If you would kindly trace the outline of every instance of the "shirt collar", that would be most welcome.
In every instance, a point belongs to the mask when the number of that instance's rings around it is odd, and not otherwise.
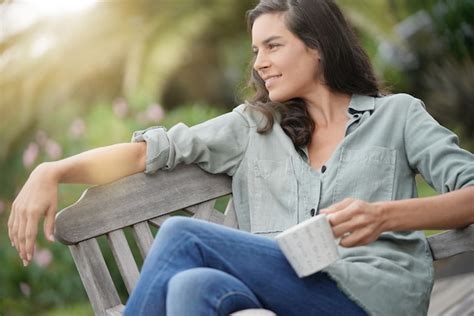
[[[373,97],[363,95],[359,95],[353,94],[351,98],[351,100],[348,109],[349,114],[353,114],[356,112],[360,112],[373,111],[375,107],[375,98]]]

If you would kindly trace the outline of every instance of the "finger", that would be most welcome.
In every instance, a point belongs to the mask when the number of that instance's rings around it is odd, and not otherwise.
[[[12,231],[13,227],[14,213],[14,209],[15,203],[13,203],[11,209],[11,210],[8,221],[8,232],[9,238],[11,242],[12,247],[14,247]]]
[[[43,231],[44,230],[45,237],[51,242],[54,242],[54,231],[55,223],[56,205],[52,205],[48,210],[45,216]]]
[[[26,239],[26,229],[27,219],[24,211],[20,215],[19,219],[18,232],[18,243],[20,256],[23,261],[24,266],[26,266],[27,265],[26,248],[25,249],[26,243],[25,245]]]
[[[340,245],[344,247],[351,247],[363,245],[368,243],[367,232],[364,230],[357,230],[352,233],[341,239]]]
[[[339,212],[332,213],[327,216],[328,220],[332,227],[338,226],[339,225],[345,222],[349,221],[354,217],[356,212],[358,208],[358,204],[357,206],[356,203],[351,203],[344,208],[338,211]]]
[[[354,231],[357,225],[352,221],[348,221],[346,222],[345,222],[336,226],[333,226],[332,229],[334,236],[337,238],[341,237]]]
[[[19,221],[19,214],[20,212],[18,208],[17,208],[14,214],[12,226],[12,230],[11,235],[12,233],[12,239],[14,246],[18,252],[19,254],[19,243],[18,239]]]
[[[329,214],[340,211],[340,210],[345,208],[349,205],[355,200],[351,198],[347,198],[330,206],[324,209],[321,209],[320,212],[322,214]]]
[[[31,217],[27,219],[26,228],[25,239],[26,237],[25,245],[26,259],[29,263],[30,262],[33,256],[34,252],[34,248],[37,235],[38,227],[38,222],[39,218]]]

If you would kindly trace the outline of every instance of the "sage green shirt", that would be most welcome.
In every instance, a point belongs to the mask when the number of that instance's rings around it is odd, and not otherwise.
[[[421,101],[405,93],[377,98],[354,95],[350,101],[345,137],[327,162],[325,173],[310,167],[306,148],[296,148],[277,122],[268,134],[257,134],[256,129],[264,120],[262,115],[242,104],[231,112],[192,127],[179,123],[167,131],[161,127],[154,127],[134,133],[132,141],[147,141],[147,158],[146,173],[152,173],[159,169],[172,169],[180,163],[196,163],[203,169],[212,173],[225,173],[232,176],[233,195],[240,229],[256,234],[273,237],[280,232],[311,217],[311,209],[319,210],[348,197],[360,199],[370,202],[406,199],[416,197],[415,175],[419,173],[441,194],[474,184],[474,156],[469,152],[459,148],[457,136],[436,122],[426,111]],[[427,311],[433,280],[433,267],[428,245],[423,233],[418,231],[383,232],[376,242],[366,246],[339,249],[343,258],[325,269],[344,292],[372,315],[425,315]]]

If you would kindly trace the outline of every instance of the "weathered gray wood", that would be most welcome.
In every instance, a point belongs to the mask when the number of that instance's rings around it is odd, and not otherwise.
[[[431,249],[432,255],[434,260],[437,260],[450,257],[464,252],[470,251],[474,251],[474,224],[473,224],[463,229],[450,230],[436,235],[431,236],[427,238]]]
[[[152,224],[154,226],[159,228],[163,224],[165,220],[173,216],[170,215],[168,214],[164,215],[162,215],[155,218],[149,220],[150,224]]]
[[[220,212],[216,210],[214,210],[211,214],[209,221],[217,224],[221,224],[222,225],[224,221],[225,217],[225,215]]]
[[[125,236],[123,230],[116,230],[107,234],[108,241],[121,275],[128,292],[130,294],[135,286],[139,277],[139,271]]]
[[[199,219],[205,220],[211,222],[219,224],[223,224],[224,220],[224,215],[215,209],[214,206],[216,201],[215,200],[211,200],[189,207],[185,208],[193,213],[194,213],[194,218]]]
[[[234,228],[238,229],[238,223],[234,205],[233,198],[231,197],[227,205],[226,209],[224,213],[225,217],[223,224],[223,225]]]
[[[107,316],[121,316],[123,313],[125,309],[125,306],[121,304],[107,310],[106,313]]]
[[[101,316],[106,315],[106,310],[115,306],[121,304],[120,300],[105,262],[96,239],[89,239],[91,240],[86,240],[76,245],[69,246],[72,255],[87,293],[95,314]]]
[[[435,282],[431,296],[430,304],[428,314],[428,316],[449,315],[474,315],[474,273],[468,273],[438,280]]]
[[[143,222],[133,225],[133,232],[138,246],[141,254],[144,260],[152,245],[154,239],[147,222]]]
[[[204,220],[209,221],[214,211],[215,200],[209,200],[211,201],[207,201],[185,208],[189,211],[195,214],[192,216],[197,219],[200,219]]]
[[[194,165],[179,165],[173,172],[161,170],[152,175],[136,174],[106,185],[93,187],[85,191],[77,202],[58,213],[56,217],[57,239],[66,244],[73,244],[83,240],[102,235],[108,232],[151,219],[183,208],[226,195],[231,194],[231,178],[225,174],[213,175],[206,172]]]

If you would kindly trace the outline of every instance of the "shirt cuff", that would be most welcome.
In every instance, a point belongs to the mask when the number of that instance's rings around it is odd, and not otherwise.
[[[169,158],[170,144],[166,131],[167,131],[165,127],[159,126],[154,126],[143,130],[133,132],[131,142],[139,142],[143,141],[147,143],[146,158],[146,163],[145,174],[151,174],[162,168],[166,166]]]

